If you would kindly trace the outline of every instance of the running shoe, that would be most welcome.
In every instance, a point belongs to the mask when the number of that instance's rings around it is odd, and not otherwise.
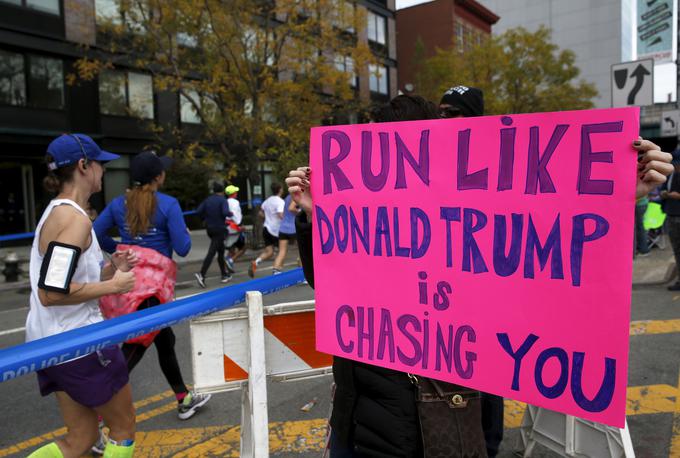
[[[273,269],[272,273],[273,275],[277,275],[282,273],[282,271],[278,269]]]
[[[221,281],[221,283],[228,283],[232,278],[232,276],[230,275],[225,275],[227,276],[222,276]]]
[[[200,273],[195,273],[194,275],[199,286],[203,288],[206,288],[205,280],[203,275]]]
[[[99,421],[99,436],[96,443],[91,447],[91,451],[93,455],[99,456],[103,456],[105,448],[108,442],[108,438],[104,430],[104,425],[103,421]]]
[[[235,273],[234,262],[230,255],[225,258],[226,266],[230,273]]]
[[[248,275],[252,278],[254,278],[257,269],[257,265],[255,261],[252,261],[249,267],[248,271]]]
[[[190,391],[185,397],[178,405],[178,417],[182,420],[186,420],[190,418],[196,414],[197,410],[207,403],[211,399],[211,394],[201,394]]]

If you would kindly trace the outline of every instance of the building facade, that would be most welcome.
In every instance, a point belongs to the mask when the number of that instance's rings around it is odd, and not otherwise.
[[[84,45],[96,48],[105,37],[97,33],[97,22],[114,14],[118,6],[118,0],[0,0],[0,235],[32,231],[50,196],[42,190],[42,180],[46,174],[44,159],[48,143],[61,133],[78,132],[91,136],[102,148],[120,154],[122,158],[108,165],[103,184],[103,192],[93,197],[92,205],[99,208],[129,187],[129,159],[155,140],[149,128],[152,123],[180,126],[188,130],[195,128],[199,120],[188,104],[175,93],[155,91],[151,75],[139,69],[118,67],[104,71],[92,81],[68,81],[75,72],[75,62],[84,55]],[[357,69],[356,88],[360,96],[378,101],[388,100],[397,93],[395,0],[357,0],[354,7],[366,9],[367,25],[357,32],[357,39],[367,41],[376,57],[376,63],[365,69]],[[271,179],[264,166],[260,185],[247,183],[248,195],[257,189],[265,198]]]
[[[397,28],[398,84],[399,89],[405,92],[418,92],[415,82],[415,69],[418,59],[434,56],[437,48],[444,49],[455,47],[462,49],[480,41],[483,37],[491,35],[491,27],[498,21],[499,17],[491,11],[475,0],[436,0],[429,2],[397,10],[396,20]]]
[[[598,92],[594,102],[596,108],[611,107],[611,98],[610,73],[612,64],[633,60],[634,52],[633,24],[635,19],[634,0],[478,0],[485,6],[496,12],[501,18],[494,27],[493,34],[500,34],[511,28],[521,26],[532,32],[543,26],[552,30],[552,41],[561,49],[571,49],[576,55],[575,65],[581,70],[580,77],[594,84]]]
[[[552,41],[562,49],[571,49],[576,55],[575,65],[581,70],[580,77],[594,84],[599,92],[593,103],[596,108],[611,108],[611,65],[636,60],[636,20],[637,2],[641,0],[479,0],[482,4],[498,13],[501,18],[494,27],[493,34],[502,33],[508,29],[520,26],[532,31],[542,26],[552,29]],[[661,136],[661,112],[672,109],[670,102],[672,94],[659,94],[659,75],[668,78],[668,73],[657,73],[655,68],[655,105],[641,108],[641,135],[654,141],[667,151],[676,149],[676,137],[665,137]]]

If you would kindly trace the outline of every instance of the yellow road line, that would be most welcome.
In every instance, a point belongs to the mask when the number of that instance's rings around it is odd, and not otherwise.
[[[670,455],[680,457],[680,396],[677,388],[667,385],[651,385],[640,387],[629,387],[627,397],[627,414],[632,415],[674,412],[672,449],[675,453]],[[630,322],[630,335],[661,334],[680,332],[680,318],[670,320],[644,320]],[[38,436],[34,437],[0,450],[0,458],[31,448],[64,435],[67,431],[64,427]],[[520,426],[525,407],[524,403],[506,400],[504,424],[508,428],[514,428]],[[169,403],[138,415],[137,422],[142,422],[175,409],[176,403],[173,401]],[[135,403],[135,408],[139,409],[172,396],[172,391],[169,390],[149,397]],[[231,430],[220,435],[219,442],[231,441]]]
[[[520,427],[524,412],[526,408],[526,404],[522,402],[513,400],[506,399],[504,402],[504,428],[516,428]]]
[[[630,327],[630,335],[655,334],[663,334],[680,332],[680,319],[673,319],[669,320],[644,320],[631,322]]]
[[[148,432],[137,432],[135,443],[135,457],[161,457],[172,456],[176,453],[204,442],[209,439],[226,431],[228,427],[203,427],[199,428],[173,429]]]
[[[675,409],[673,417],[672,434],[669,455],[671,458],[676,457],[674,458],[680,457],[680,375],[679,373],[678,382],[678,394],[675,400]]]
[[[170,456],[174,458],[211,457],[238,457],[240,452],[240,426],[230,426],[163,430],[137,433],[136,458],[155,458],[163,456]],[[652,385],[627,388],[627,416],[674,412],[673,438],[671,444],[671,457],[680,456],[680,379],[677,387],[666,385]],[[270,453],[297,453],[323,450],[326,438],[326,419],[318,419],[283,422],[273,422],[269,424]],[[505,412],[504,425],[506,429],[519,428],[527,404],[518,401],[505,400]]]
[[[172,400],[170,403],[163,405],[159,407],[143,413],[136,416],[136,423],[140,423],[144,421],[148,420],[164,413],[177,409],[177,405],[178,405],[176,400]]]
[[[326,444],[327,426],[328,422],[327,419],[317,419],[313,420],[309,420],[290,422],[280,422],[270,423],[269,436],[269,445],[271,453],[296,453],[303,452],[307,450],[323,450]]]
[[[35,447],[43,443],[57,438],[66,434],[66,428],[63,427],[58,429],[13,445],[4,449],[0,450],[0,457],[2,457],[17,453],[29,448]]]
[[[136,458],[171,456],[178,458],[187,458],[202,456],[238,457],[240,452],[240,426],[230,426],[226,425],[197,428],[173,429],[142,432],[137,432]],[[636,415],[674,412],[673,434],[670,456],[680,456],[680,379],[677,387],[666,385],[652,385],[627,388],[627,416]],[[319,451],[324,448],[326,437],[326,419],[317,419],[283,422],[272,422],[269,426],[270,453],[294,453],[306,451]],[[519,427],[526,407],[524,403],[512,400],[506,400],[504,425],[509,429]],[[57,430],[29,440],[0,451],[1,456],[20,452],[65,433],[65,428]],[[138,415],[137,419],[139,423],[175,409],[176,405],[175,400]],[[169,397],[173,394],[169,391],[136,402],[136,407],[142,407]]]
[[[282,453],[296,453],[321,450],[325,447],[327,419],[306,420],[283,422],[273,422],[269,424],[269,454]],[[173,458],[185,458],[217,456],[222,457],[239,457],[240,449],[240,426],[236,426],[220,434],[201,444],[186,449],[173,455]],[[146,450],[136,448],[136,457],[140,458],[151,457]]]
[[[225,457],[239,457],[240,453],[240,427],[232,427],[223,433],[207,441],[173,455],[173,458],[186,458],[216,456]],[[143,458],[150,455],[145,455],[136,451],[138,458]]]
[[[155,403],[174,395],[173,390],[168,390],[161,393],[157,394],[136,402],[134,404],[135,409],[139,409],[153,403]]]
[[[34,437],[11,446],[4,449],[0,449],[0,458],[13,454],[21,452],[23,450],[37,446],[60,437],[66,434],[66,428],[62,427],[39,436]],[[165,399],[173,395],[172,390],[170,390],[154,395],[134,403],[135,408],[139,409],[148,405]],[[170,404],[137,416],[137,423],[147,420],[170,410],[177,405],[174,401]],[[156,415],[150,415],[152,411]]]
[[[629,387],[627,390],[627,415],[652,414],[674,412],[676,404],[676,399],[678,399],[678,388],[667,385],[648,385],[650,386]]]

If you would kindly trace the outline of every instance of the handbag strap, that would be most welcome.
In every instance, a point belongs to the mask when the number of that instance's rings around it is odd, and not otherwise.
[[[417,400],[420,402],[446,402],[450,408],[462,408],[467,407],[468,401],[475,399],[480,397],[479,391],[467,389],[460,386],[439,381],[429,378],[422,378],[428,383],[421,383],[421,380],[415,375],[408,373],[408,377],[417,390]],[[451,385],[450,390],[445,390],[445,385]],[[428,385],[432,388],[428,391]]]

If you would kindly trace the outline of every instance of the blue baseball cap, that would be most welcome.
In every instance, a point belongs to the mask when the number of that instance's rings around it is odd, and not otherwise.
[[[121,156],[102,150],[89,136],[82,134],[64,134],[55,139],[48,145],[47,152],[54,160],[47,165],[50,170],[54,170],[69,165],[77,163],[81,159],[86,159],[103,163],[114,160]]]

